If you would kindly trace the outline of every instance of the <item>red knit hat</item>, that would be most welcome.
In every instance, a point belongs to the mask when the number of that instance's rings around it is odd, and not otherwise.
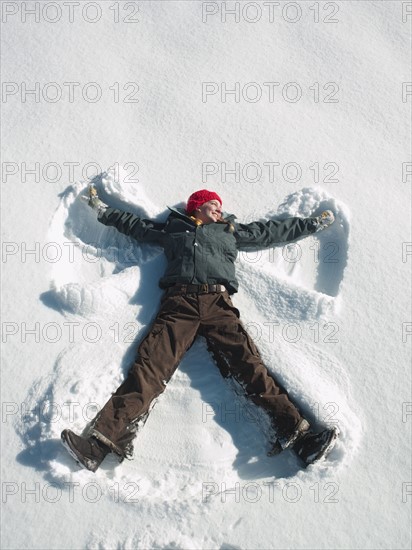
[[[195,192],[190,196],[187,203],[186,210],[189,214],[193,213],[196,209],[206,202],[213,200],[218,200],[222,206],[222,200],[217,193],[204,189]]]

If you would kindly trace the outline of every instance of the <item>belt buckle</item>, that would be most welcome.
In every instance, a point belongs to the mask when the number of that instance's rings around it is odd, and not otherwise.
[[[200,292],[203,293],[208,293],[209,291],[209,285],[207,284],[201,284],[200,287]]]

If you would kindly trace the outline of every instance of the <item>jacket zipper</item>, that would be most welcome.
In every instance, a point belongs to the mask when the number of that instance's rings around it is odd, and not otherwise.
[[[195,239],[193,245],[194,250],[193,251],[193,275],[191,281],[192,285],[194,281],[196,276],[196,259],[197,253],[196,255],[196,250],[198,247],[199,246],[197,242],[197,232],[200,226],[196,226],[195,231]]]

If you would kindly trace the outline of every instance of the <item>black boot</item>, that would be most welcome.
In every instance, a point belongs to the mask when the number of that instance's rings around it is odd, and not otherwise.
[[[303,436],[310,428],[309,424],[306,420],[302,418],[295,427],[292,433],[283,436],[279,435],[272,448],[267,454],[269,456],[273,456],[279,454],[283,451],[289,448],[292,448],[296,440]]]
[[[327,456],[333,448],[339,434],[339,430],[337,427],[334,427],[323,430],[322,432],[318,433],[307,432],[297,439],[292,447],[294,451],[306,465],[312,464]]]
[[[104,444],[94,437],[85,438],[77,435],[70,430],[66,429],[61,434],[62,443],[78,464],[93,472],[97,470],[105,457],[111,450]]]

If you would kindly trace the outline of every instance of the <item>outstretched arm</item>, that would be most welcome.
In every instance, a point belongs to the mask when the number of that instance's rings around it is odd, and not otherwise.
[[[271,220],[264,222],[254,222],[247,224],[235,224],[235,235],[237,239],[239,249],[256,248],[267,247],[279,243],[285,243],[292,242],[326,228],[334,222],[334,214],[330,211],[324,211],[320,216],[305,218],[293,217],[282,220]]]
[[[97,220],[105,225],[115,227],[118,231],[139,241],[155,244],[162,246],[164,234],[162,230],[165,224],[141,218],[131,213],[110,207],[101,201],[97,194],[95,187],[91,185],[89,191],[88,205],[97,212]]]

